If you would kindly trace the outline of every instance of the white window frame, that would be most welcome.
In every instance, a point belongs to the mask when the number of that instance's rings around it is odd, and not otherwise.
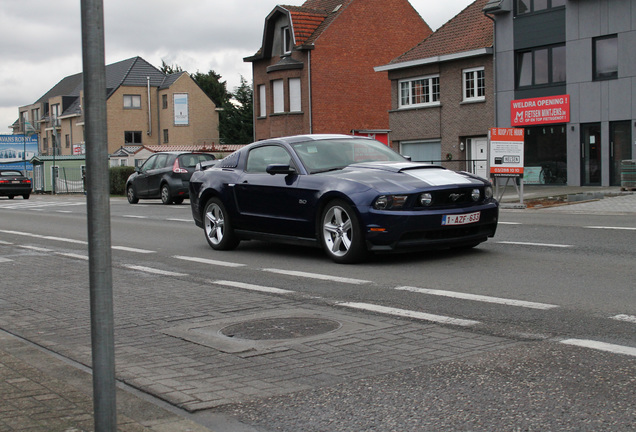
[[[141,109],[141,95],[123,95],[123,105],[124,109]]]
[[[411,78],[398,81],[398,88],[399,108],[408,108],[434,106],[440,105],[440,79],[439,74]],[[415,90],[417,85],[421,85],[424,91],[421,95],[417,95]],[[415,102],[414,99],[419,96],[425,99],[423,102]]]
[[[285,112],[284,109],[284,105],[285,100],[284,95],[284,80],[281,79],[277,80],[273,80],[272,83],[273,105],[273,113],[281,113]]]
[[[282,54],[285,55],[291,54],[292,42],[291,29],[289,26],[285,26],[281,28],[282,51]]]
[[[465,102],[484,101],[486,98],[485,67],[477,67],[463,70],[463,101]],[[480,71],[482,78],[481,80],[484,85],[480,86]]]
[[[302,112],[301,87],[301,82],[300,78],[289,78],[288,82],[290,103],[290,112]]]
[[[259,117],[263,117],[263,118],[267,116],[267,107],[266,90],[266,86],[264,85],[260,85],[258,86],[259,96]]]

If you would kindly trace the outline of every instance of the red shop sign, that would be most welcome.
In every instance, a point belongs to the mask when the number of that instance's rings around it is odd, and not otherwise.
[[[544,124],[562,123],[566,123],[570,121],[570,99],[569,95],[559,95],[546,97],[516,100],[511,100],[511,126],[524,126]]]

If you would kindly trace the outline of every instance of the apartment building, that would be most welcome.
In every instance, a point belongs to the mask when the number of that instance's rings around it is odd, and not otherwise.
[[[167,75],[140,57],[134,57],[106,66],[108,147],[108,152],[113,153],[122,146],[133,145],[181,145],[212,146],[219,143],[219,116],[214,103],[195,82],[186,71]],[[83,73],[78,73],[64,78],[32,104],[19,107],[19,118],[13,125],[13,133],[39,134],[39,155],[84,155],[86,144],[84,137],[83,86]]]
[[[495,22],[495,66],[496,127],[522,127],[525,131],[525,159],[526,183],[544,183],[599,186],[620,185],[622,160],[632,159],[636,153],[634,138],[636,117],[636,0],[490,0],[483,9]]]

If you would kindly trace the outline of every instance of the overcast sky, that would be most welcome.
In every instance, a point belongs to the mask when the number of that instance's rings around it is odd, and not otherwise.
[[[206,73],[212,70],[221,75],[230,91],[239,85],[241,75],[251,82],[251,63],[243,63],[243,58],[252,55],[260,48],[265,18],[277,4],[301,6],[305,0],[181,0],[104,0],[105,43],[106,65],[139,55],[159,69],[163,60],[170,65],[178,65],[185,71]],[[0,39],[2,43],[0,53],[0,134],[12,133],[8,127],[18,118],[18,107],[33,103],[63,78],[82,71],[80,0],[0,0]],[[474,0],[410,0],[412,5],[434,31],[470,4]]]

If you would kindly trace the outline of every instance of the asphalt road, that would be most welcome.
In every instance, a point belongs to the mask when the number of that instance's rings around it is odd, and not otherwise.
[[[388,320],[406,321],[427,331],[448,331],[444,342],[459,349],[453,354],[412,362],[406,351],[393,357],[376,357],[391,361],[373,372],[340,372],[340,379],[324,379],[324,383],[300,362],[307,376],[289,380],[274,391],[256,391],[236,397],[185,400],[135,377],[132,365],[120,379],[189,411],[200,422],[214,423],[219,415],[240,421],[226,430],[321,430],[636,430],[636,284],[633,277],[636,224],[633,214],[595,214],[518,210],[502,210],[496,237],[470,251],[374,256],[368,263],[352,266],[335,265],[318,249],[245,241],[233,252],[215,252],[209,248],[201,232],[191,221],[189,205],[165,206],[151,201],[130,206],[124,199],[112,199],[111,214],[114,274],[152,289],[156,283],[177,294],[193,286],[216,286],[236,295],[257,290],[263,302],[273,298],[272,311],[284,300],[306,309],[326,308],[359,317],[358,326]],[[34,254],[53,255],[69,271],[83,263],[86,252],[86,208],[84,198],[35,196],[30,200],[0,200],[0,258]],[[58,335],[34,334],[32,326],[0,316],[1,328],[28,338],[86,364],[85,354],[76,354],[79,343]],[[207,306],[190,303],[178,318],[165,319],[171,323],[198,322],[208,315]],[[169,315],[171,305],[152,301],[152,314]],[[386,353],[395,347],[388,341],[376,340],[373,349]],[[233,306],[248,316],[259,310],[258,304],[247,307],[243,303]],[[47,285],[46,274],[34,271],[33,285]],[[229,300],[222,313],[235,313]],[[23,296],[37,295],[38,290],[24,290]],[[493,347],[478,350],[487,340]],[[149,335],[139,332],[136,343]],[[133,313],[121,305],[122,315]]]

